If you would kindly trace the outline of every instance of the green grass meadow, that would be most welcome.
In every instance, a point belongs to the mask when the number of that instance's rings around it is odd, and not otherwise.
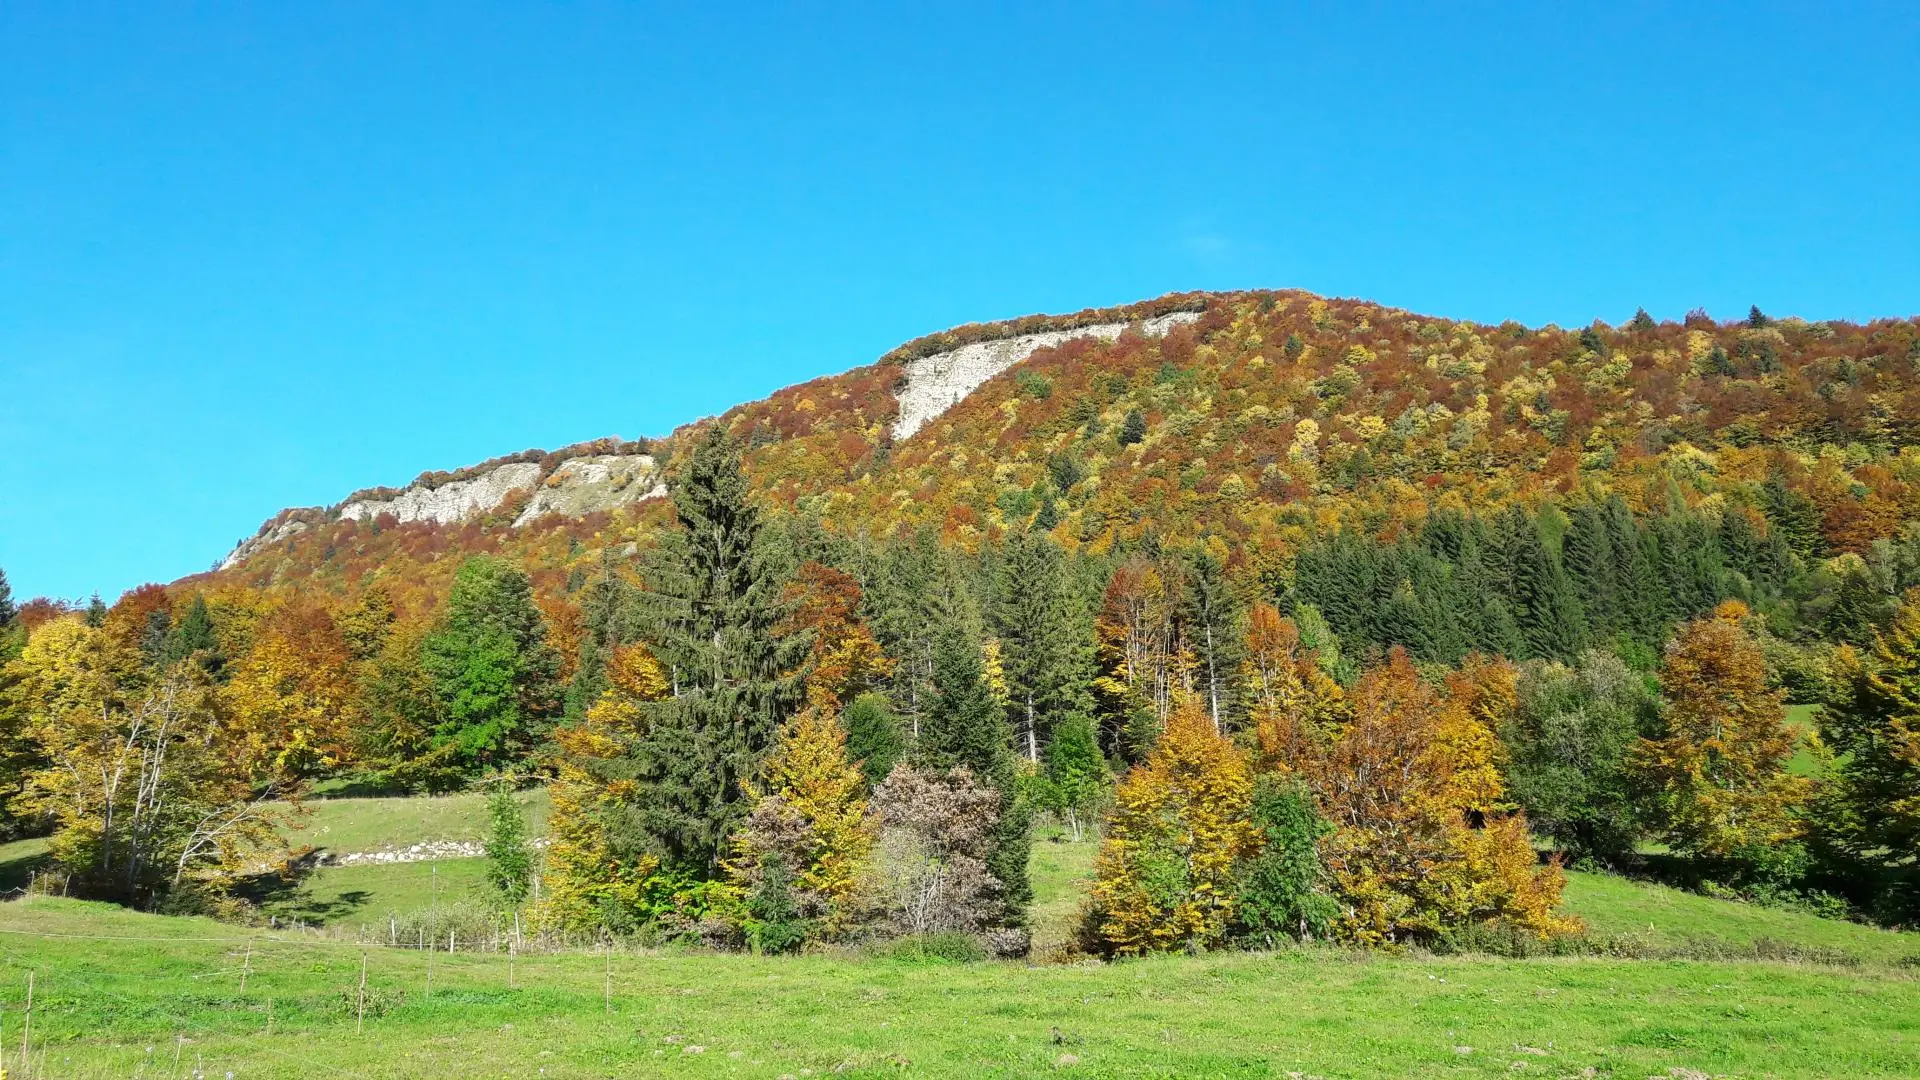
[[[1312,947],[1102,964],[1045,963],[1072,934],[1095,848],[1043,830],[1033,845],[1035,963],[955,963],[835,951],[775,958],[669,949],[520,955],[367,947],[343,940],[394,915],[486,896],[483,859],[320,868],[277,914],[328,924],[320,933],[263,930],[45,897],[0,905],[0,1035],[9,1077],[767,1077],[843,1076],[1330,1077],[1473,1076],[1635,1077],[1914,1077],[1920,1065],[1920,938],[1790,911],[1754,907],[1600,874],[1570,873],[1566,905],[1597,933],[1680,953],[1704,941],[1737,948],[1784,942],[1817,961],[1391,956]],[[479,799],[333,800],[314,815],[361,850],[478,835]],[[30,1068],[20,1069],[21,1023],[29,971],[35,992]],[[30,844],[0,848],[0,867],[36,855]]]

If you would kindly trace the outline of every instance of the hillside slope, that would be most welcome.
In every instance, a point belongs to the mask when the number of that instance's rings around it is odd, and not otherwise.
[[[1437,504],[1483,509],[1575,493],[1618,493],[1638,509],[1716,501],[1757,512],[1768,481],[1811,503],[1830,550],[1858,551],[1920,510],[1920,319],[1814,323],[1754,315],[1740,322],[1635,320],[1574,330],[1461,322],[1295,291],[1176,295],[1125,307],[968,326],[909,342],[868,366],[790,387],[718,418],[747,443],[749,471],[768,502],[848,534],[934,527],[950,542],[971,545],[1044,513],[1061,542],[1098,549],[1155,535],[1208,538],[1233,559],[1279,557],[1310,532],[1344,522],[1387,534]],[[425,475],[408,488],[360,491],[332,508],[283,511],[224,561],[214,581],[269,587],[299,582],[346,594],[376,566],[399,581],[442,582],[447,553],[500,549],[520,556],[549,590],[606,546],[645,541],[676,448],[690,428],[640,444],[603,440],[549,453],[529,451],[454,473]]]

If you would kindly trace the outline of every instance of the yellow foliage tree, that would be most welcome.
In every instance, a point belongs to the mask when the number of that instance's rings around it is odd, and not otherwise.
[[[844,929],[851,917],[857,888],[874,843],[866,817],[865,779],[846,755],[846,735],[836,719],[809,708],[789,722],[776,749],[767,762],[756,806],[746,826],[733,836],[733,857],[728,864],[729,880],[744,889],[757,880],[766,856],[785,859],[792,876],[791,888],[804,913],[820,917],[829,936]]]
[[[1784,692],[1768,690],[1762,649],[1741,625],[1749,611],[1737,601],[1728,601],[1707,618],[1681,626],[1667,648],[1660,674],[1667,705],[1660,736],[1641,740],[1630,756],[1629,767],[1659,805],[1663,837],[1677,852],[1710,859],[1765,858],[1769,848],[1797,839],[1804,830],[1798,812],[1811,793],[1812,780],[1790,774],[1786,767],[1799,739],[1785,724]]]
[[[1565,879],[1557,865],[1538,866],[1522,816],[1499,816],[1498,742],[1484,718],[1510,693],[1510,671],[1496,662],[1474,661],[1454,677],[1451,694],[1424,683],[1403,651],[1395,649],[1386,664],[1367,673],[1354,691],[1352,716],[1321,751],[1304,755],[1295,766],[1335,830],[1321,848],[1343,911],[1332,927],[1336,936],[1360,944],[1393,944],[1478,923],[1503,923],[1544,938],[1578,929],[1578,921],[1556,913]]]
[[[552,785],[543,893],[535,918],[543,925],[576,932],[605,926],[612,911],[634,911],[640,907],[648,879],[659,867],[652,856],[624,857],[616,854],[606,832],[604,812],[632,799],[637,792],[632,781],[611,774],[605,765],[621,758],[643,730],[643,703],[665,699],[671,689],[665,671],[647,649],[637,645],[616,650],[608,664],[609,687],[578,724],[556,729],[553,736],[559,748],[556,779]]]
[[[1252,777],[1243,753],[1217,731],[1197,697],[1182,694],[1150,756],[1120,781],[1097,863],[1088,922],[1104,950],[1123,955],[1215,945],[1221,940],[1234,915],[1234,863],[1257,850],[1258,838],[1251,824]]]
[[[1308,745],[1323,743],[1333,728],[1344,719],[1347,708],[1344,689],[1321,669],[1312,650],[1303,645],[1297,625],[1269,604],[1257,603],[1249,610],[1240,671],[1244,705],[1254,731],[1262,767],[1280,771],[1291,771],[1291,762],[1305,752]]]

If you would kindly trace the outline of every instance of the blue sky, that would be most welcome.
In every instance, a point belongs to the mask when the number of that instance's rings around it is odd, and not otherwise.
[[[1116,303],[1189,288],[1299,287],[1451,316],[1570,325],[1692,309],[1862,318],[1920,311],[1920,19],[1909,5],[1424,5],[713,5],[409,3],[102,5],[11,0],[0,6],[0,559],[19,596],[105,594],[202,570],[272,512],[516,450],[608,435],[653,435],[796,381],[868,362],[899,341],[959,322]]]

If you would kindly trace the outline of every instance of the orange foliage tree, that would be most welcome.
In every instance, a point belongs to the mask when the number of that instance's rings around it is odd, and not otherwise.
[[[1798,812],[1811,793],[1812,780],[1788,773],[1786,765],[1798,745],[1798,736],[1785,725],[1784,692],[1768,689],[1762,648],[1741,624],[1749,612],[1738,601],[1728,601],[1707,618],[1681,626],[1667,648],[1660,673],[1666,705],[1659,736],[1641,740],[1630,755],[1629,768],[1655,804],[1662,838],[1677,851],[1698,859],[1773,862],[1805,829]]]
[[[1497,742],[1482,712],[1498,704],[1503,686],[1510,695],[1511,673],[1491,664],[1472,665],[1456,677],[1450,694],[1424,683],[1403,650],[1395,649],[1384,665],[1366,673],[1353,692],[1351,717],[1322,745],[1285,764],[1301,777],[1335,830],[1321,848],[1343,913],[1333,922],[1335,936],[1361,944],[1391,944],[1440,934],[1476,923],[1500,923],[1543,937],[1574,931],[1579,923],[1556,912],[1565,879],[1556,863],[1538,866],[1523,816],[1499,814],[1500,783],[1496,765]]]

